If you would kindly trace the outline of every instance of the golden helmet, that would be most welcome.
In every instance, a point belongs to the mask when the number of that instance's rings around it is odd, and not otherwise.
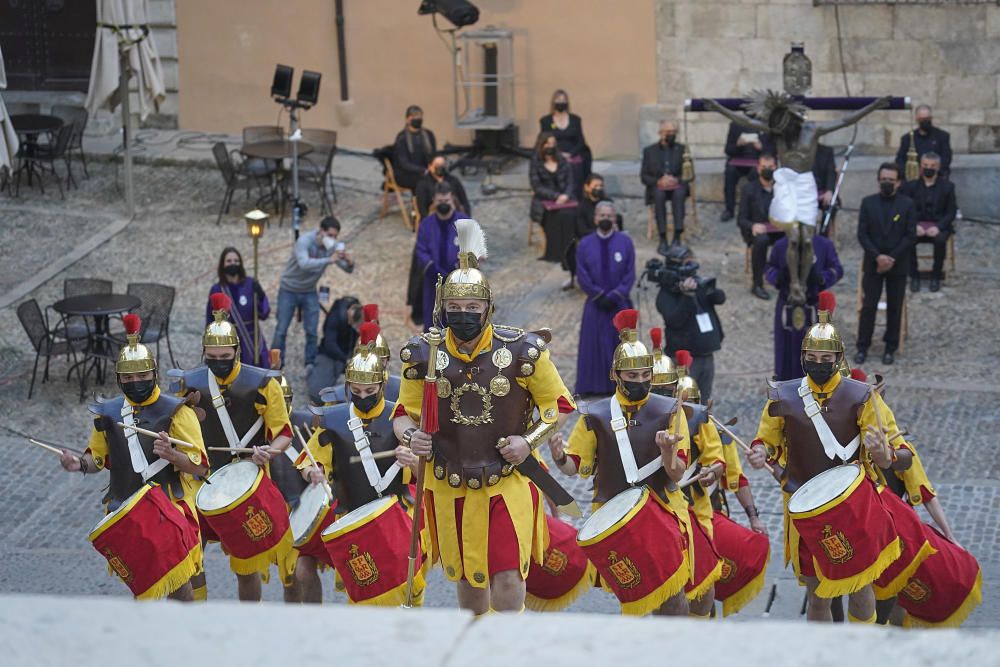
[[[670,356],[663,353],[662,348],[662,337],[663,333],[661,328],[657,327],[650,329],[649,333],[653,348],[652,385],[653,387],[674,385],[677,381],[677,375],[674,363]]]
[[[388,366],[391,353],[389,346],[380,331],[375,340],[375,352],[383,361],[384,365]],[[377,304],[365,304],[363,307],[363,321],[373,323],[380,326],[379,317],[379,308]]]
[[[490,305],[487,311],[487,322],[492,312],[492,292],[487,278],[479,269],[479,260],[487,257],[487,250],[485,236],[477,221],[470,219],[461,219],[456,222],[459,248],[458,259],[459,267],[448,274],[443,283],[439,281],[435,310],[435,321],[440,321],[438,316],[444,312],[444,301],[448,299],[485,299]]]
[[[819,293],[817,323],[810,327],[802,342],[801,351],[830,352],[844,354],[844,345],[841,337],[836,328],[831,322],[831,318],[836,305],[836,299],[832,292],[824,291]]]
[[[701,403],[701,398],[700,389],[696,381],[692,376],[688,375],[688,370],[691,366],[693,359],[689,351],[685,350],[678,350],[675,355],[677,379],[677,382],[674,393],[674,397],[687,402],[696,403]]]
[[[360,341],[352,357],[348,360],[345,372],[345,379],[346,383],[367,384],[385,383],[385,364],[375,349],[375,342],[379,333],[379,326],[371,321],[361,324]]]
[[[122,317],[127,339],[127,343],[121,350],[115,365],[116,374],[155,372],[157,368],[156,360],[146,346],[139,342],[141,335],[141,319],[139,315],[130,313]]]
[[[232,303],[229,297],[222,293],[215,293],[209,298],[214,319],[206,328],[203,335],[203,347],[222,346],[228,346],[239,347],[240,342],[235,325],[228,320]]]
[[[614,351],[611,369],[609,375],[612,380],[618,381],[617,371],[632,370],[653,369],[653,356],[642,342],[638,340],[637,328],[639,311],[632,309],[626,309],[617,313],[612,321],[619,332],[620,342]]]
[[[287,410],[290,412],[293,401],[294,395],[293,391],[284,374],[279,377],[279,382],[286,405]]]

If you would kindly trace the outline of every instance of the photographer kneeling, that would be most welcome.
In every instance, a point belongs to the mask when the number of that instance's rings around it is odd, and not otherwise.
[[[715,307],[724,303],[726,298],[725,293],[716,287],[716,278],[705,279],[697,276],[698,263],[694,262],[690,250],[683,245],[673,245],[665,255],[665,263],[657,259],[648,260],[644,277],[659,286],[656,307],[664,319],[666,352],[673,357],[677,350],[685,349],[691,352],[693,361],[688,372],[696,381],[701,390],[702,402],[711,398],[714,375],[714,364],[713,353],[720,349],[724,335]]]

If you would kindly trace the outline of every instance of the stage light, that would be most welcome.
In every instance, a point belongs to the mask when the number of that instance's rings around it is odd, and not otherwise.
[[[438,13],[458,28],[475,24],[479,17],[479,9],[465,0],[423,0],[418,10],[418,14],[423,15]]]
[[[321,73],[313,71],[304,70],[301,77],[297,95],[298,102],[305,108],[311,107],[317,103],[319,93],[321,77]]]
[[[284,65],[276,65],[271,88],[271,96],[280,100],[288,99],[291,95],[292,82],[294,73],[294,68]]]

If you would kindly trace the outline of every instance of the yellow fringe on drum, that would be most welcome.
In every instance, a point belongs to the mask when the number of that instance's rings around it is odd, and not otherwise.
[[[183,560],[144,592],[135,596],[137,600],[159,599],[167,596],[181,587],[195,575],[200,561],[200,543],[189,552]]]
[[[770,548],[764,567],[760,573],[756,576],[742,588],[727,598],[723,602],[723,617],[737,613],[760,593],[765,583],[766,573],[770,557]]]
[[[931,545],[929,541],[925,540],[916,557],[906,569],[905,569],[887,585],[883,587],[874,582],[872,586],[877,600],[884,600],[889,599],[897,595],[907,584],[921,564],[930,556],[937,553],[937,550]]]
[[[294,553],[294,540],[290,528],[288,528],[278,543],[262,553],[247,559],[238,558],[230,554],[230,568],[237,575],[247,575],[258,573],[264,578],[265,584],[269,578],[269,569],[271,564],[276,564],[283,579],[287,572],[289,555]],[[294,572],[294,563],[290,567]]]
[[[819,578],[816,595],[823,598],[832,598],[857,592],[872,583],[901,555],[902,547],[901,539],[897,537],[887,546],[883,549],[874,563],[863,571],[853,576],[835,580],[824,578],[820,575],[821,570],[815,557],[813,557],[814,566]]]
[[[665,582],[653,591],[639,600],[628,602],[621,602],[621,614],[626,615],[643,616],[657,610],[666,601],[679,593],[683,592],[689,576],[689,570],[687,560],[687,554],[685,553],[683,562],[676,572]]]
[[[593,588],[596,577],[596,569],[592,563],[588,561],[585,573],[573,588],[565,594],[556,598],[550,599],[536,597],[530,593],[526,593],[525,606],[532,611],[541,612],[547,612],[560,611],[569,606],[584,593]]]
[[[928,622],[914,617],[908,613],[904,620],[903,626],[909,628],[956,628],[962,625],[972,612],[982,601],[982,575],[981,568],[977,575],[975,585],[961,605],[953,614],[943,621],[936,623]]]
[[[690,591],[686,592],[686,596],[689,601],[693,601],[701,599],[717,581],[721,578],[723,567],[723,561],[720,559],[712,570],[699,585]]]

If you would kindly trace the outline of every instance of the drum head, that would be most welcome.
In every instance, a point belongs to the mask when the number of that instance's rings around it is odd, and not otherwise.
[[[290,523],[294,541],[297,545],[299,540],[309,534],[321,514],[329,505],[328,497],[323,486],[319,484],[310,485],[302,493],[299,498],[299,505],[290,513]]]
[[[578,534],[578,540],[582,542],[592,539],[603,533],[613,526],[642,500],[644,493],[644,488],[632,488],[618,494],[593,513],[583,525]]]
[[[224,466],[211,474],[196,495],[196,507],[200,510],[207,512],[223,509],[246,493],[253,485],[261,469],[251,461],[238,461]]]
[[[861,473],[860,465],[854,464],[849,464],[836,467],[819,474],[806,482],[793,493],[788,503],[788,511],[792,514],[812,511],[832,500],[848,489]]]
[[[92,533],[96,531],[106,524],[114,520],[120,515],[128,512],[137,496],[141,495],[148,491],[150,487],[143,485],[127,499],[125,500],[114,510],[105,515],[97,525],[92,529]]]
[[[348,513],[327,527],[323,532],[323,536],[344,531],[354,525],[361,522],[371,516],[379,513],[385,510],[387,506],[398,501],[395,496],[387,496],[372,501],[363,505]]]

